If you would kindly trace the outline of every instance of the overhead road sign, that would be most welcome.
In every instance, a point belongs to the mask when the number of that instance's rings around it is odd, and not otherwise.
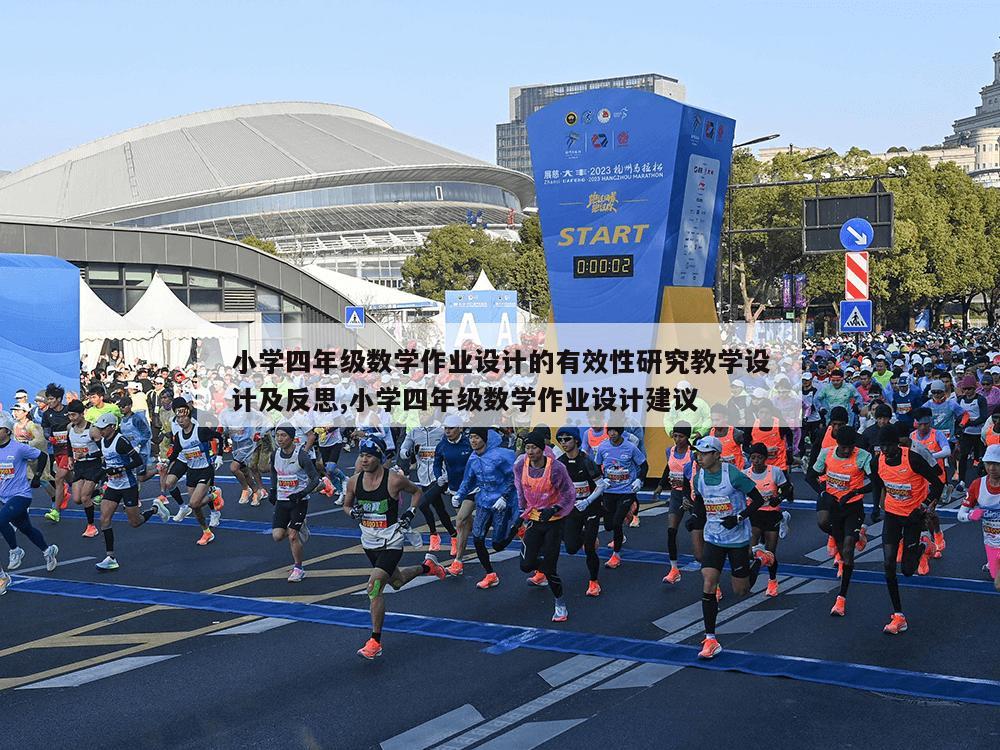
[[[870,300],[844,300],[840,306],[840,333],[867,333],[872,331],[872,304]]]
[[[803,249],[806,254],[851,251],[891,249],[893,245],[893,228],[894,206],[892,193],[882,191],[857,195],[807,198],[803,202]]]

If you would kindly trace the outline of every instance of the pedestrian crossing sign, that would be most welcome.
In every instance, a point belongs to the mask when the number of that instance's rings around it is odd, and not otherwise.
[[[357,306],[347,306],[345,309],[345,327],[349,329],[363,329],[365,325],[365,311],[363,307]]]
[[[872,331],[872,304],[870,300],[854,300],[850,301],[844,300],[840,306],[840,333],[866,333]]]

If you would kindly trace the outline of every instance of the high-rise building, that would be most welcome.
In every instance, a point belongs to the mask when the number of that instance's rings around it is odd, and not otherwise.
[[[643,90],[679,101],[685,101],[685,87],[677,79],[653,73],[565,83],[510,87],[509,92],[509,112],[510,122],[496,124],[496,142],[497,164],[502,167],[519,171],[531,176],[531,163],[525,125],[526,118],[539,109],[561,98],[584,91],[607,88],[626,88]]]

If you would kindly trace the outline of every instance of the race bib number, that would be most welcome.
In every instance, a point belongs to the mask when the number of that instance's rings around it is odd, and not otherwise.
[[[897,407],[897,413],[901,414],[905,414],[909,412],[912,408],[912,404],[908,402],[900,402]]]
[[[87,459],[90,453],[87,447],[83,447],[73,446],[73,455],[74,459],[81,460]]]
[[[199,459],[203,456],[203,451],[200,449],[190,449],[183,451],[183,457],[186,462],[190,462],[195,461]]]
[[[630,474],[628,471],[619,469],[617,470],[612,469],[607,472],[607,477],[610,482],[615,483],[622,483],[628,481]]]
[[[0,480],[7,479],[13,477],[15,472],[14,463],[4,462],[0,464]]]
[[[284,478],[278,477],[278,488],[283,491],[290,492],[294,492],[298,485],[298,478]]]
[[[68,441],[68,432],[64,431],[53,431],[52,436],[58,443],[63,444]]]
[[[683,472],[677,472],[671,471],[669,475],[670,486],[674,490],[683,490],[684,484],[684,476]]]
[[[590,495],[590,487],[588,482],[575,482],[574,485],[576,493],[577,498],[584,498]]]
[[[897,500],[902,501],[908,500],[911,494],[912,488],[909,483],[905,483],[885,482],[884,484],[887,493]]]
[[[707,497],[705,501],[706,514],[710,516],[724,517],[733,514],[733,503],[729,500],[712,499],[711,503]]]
[[[435,449],[431,448],[421,448],[418,452],[418,458],[424,461],[428,461],[433,459],[435,455]]]
[[[778,446],[768,446],[767,450],[768,454],[768,458],[771,459],[776,458],[778,451]]]
[[[828,489],[832,489],[840,491],[845,491],[849,488],[850,478],[848,475],[831,472],[828,469],[826,476]]]

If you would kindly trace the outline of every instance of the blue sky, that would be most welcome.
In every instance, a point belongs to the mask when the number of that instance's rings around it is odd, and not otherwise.
[[[14,169],[92,139],[171,116],[232,104],[276,100],[316,100],[356,106],[381,116],[398,129],[489,161],[494,161],[494,124],[506,120],[509,85],[584,79],[640,72],[658,72],[681,79],[687,88],[689,102],[735,117],[738,141],[777,131],[783,137],[775,143],[882,149],[892,145],[918,146],[940,142],[956,118],[972,115],[980,87],[992,81],[992,54],[1000,48],[1000,24],[989,4],[959,0],[777,2],[773,0],[710,0],[703,2],[551,2],[511,3],[405,2],[274,2],[206,0],[8,3],[0,11],[4,42],[0,79],[0,169]]]

